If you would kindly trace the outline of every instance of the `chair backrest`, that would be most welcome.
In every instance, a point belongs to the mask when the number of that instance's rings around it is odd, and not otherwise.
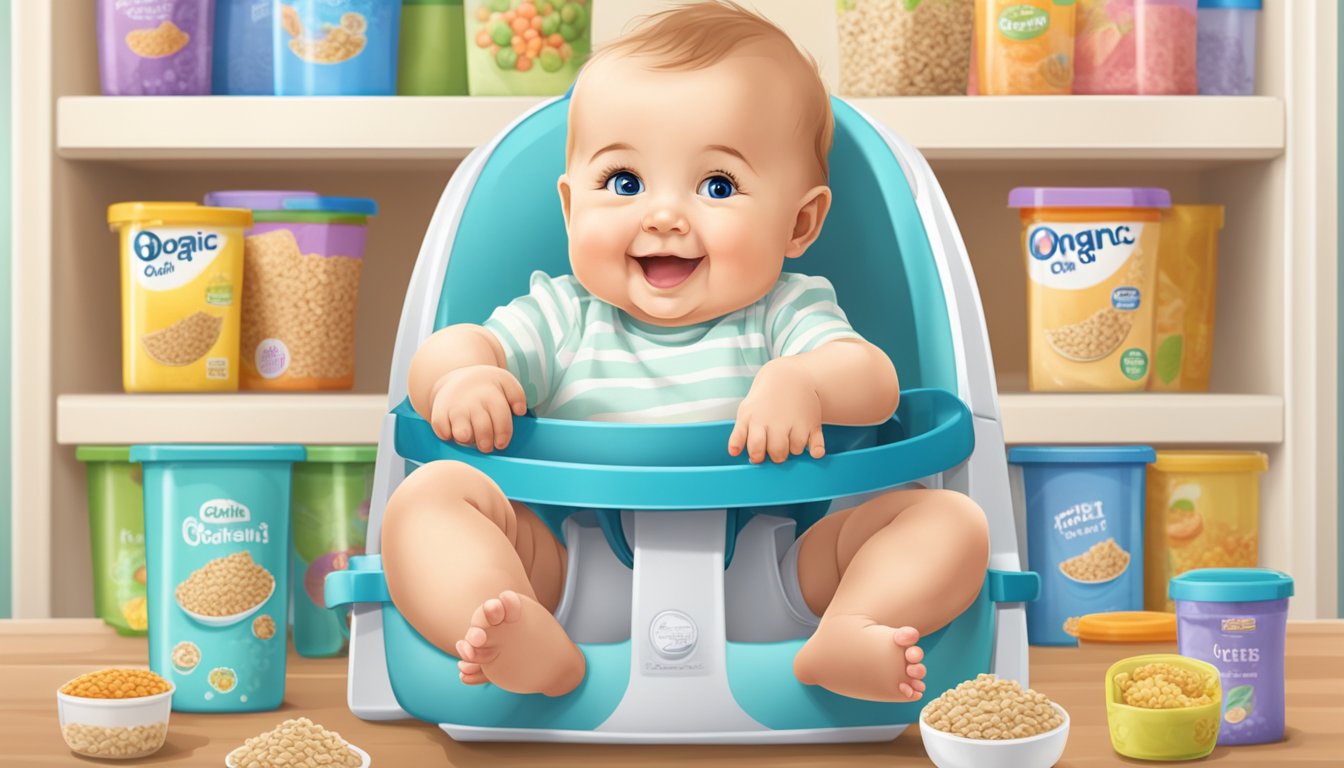
[[[887,141],[860,115],[838,98],[832,100],[837,129],[830,157],[830,184],[835,200],[820,238],[801,258],[785,263],[788,271],[825,276],[834,284],[840,304],[855,328],[894,360],[903,389],[931,386],[957,392],[956,363],[946,300],[928,236],[903,170]],[[555,275],[571,273],[556,183],[564,168],[568,99],[560,99],[533,113],[502,139],[486,162],[466,202],[452,248],[434,326],[483,321],[493,309],[528,291],[528,276],[536,269]]]

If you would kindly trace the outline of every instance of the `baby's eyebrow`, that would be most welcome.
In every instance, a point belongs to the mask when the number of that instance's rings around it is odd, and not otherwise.
[[[627,143],[621,142],[617,142],[607,145],[595,152],[590,160],[590,163],[594,161],[599,156],[607,152],[623,150],[634,150],[633,146]]]
[[[744,155],[739,150],[727,145],[716,144],[706,146],[704,151],[718,151],[735,157],[742,161],[754,174],[754,168]]]

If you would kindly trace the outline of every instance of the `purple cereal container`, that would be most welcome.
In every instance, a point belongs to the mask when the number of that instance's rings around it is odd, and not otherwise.
[[[1223,694],[1223,706],[1217,743],[1221,745],[1244,745],[1282,741],[1285,731],[1285,652],[1288,599],[1294,593],[1292,576],[1268,569],[1228,568],[1191,570],[1172,579],[1169,585],[1170,596],[1176,603],[1179,654],[1207,662],[1219,669]]]
[[[177,95],[208,95],[211,91],[211,70],[215,0],[97,0],[97,21],[102,93],[111,96]]]

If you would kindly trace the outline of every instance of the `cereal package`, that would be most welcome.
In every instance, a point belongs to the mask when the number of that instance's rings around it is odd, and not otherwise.
[[[474,96],[558,95],[565,92],[590,54],[593,5],[591,0],[466,0],[466,52],[469,93]]]
[[[862,97],[902,95],[956,95],[966,92],[973,33],[974,0],[840,0],[837,6],[841,62],[839,95]]]
[[[976,0],[975,23],[977,81],[981,95],[1066,95],[1071,93],[1074,73],[1075,0]]]
[[[251,213],[245,210],[202,207],[191,203],[135,203],[114,204],[108,211],[108,223],[119,232],[121,247],[121,281],[123,332],[123,386],[127,392],[231,391],[237,389],[240,304],[243,274],[243,232],[251,223]]]
[[[97,17],[103,95],[206,95],[211,91],[214,0],[97,0]]]
[[[401,0],[277,0],[278,23],[272,25],[275,94],[280,95],[394,95],[396,86]]]

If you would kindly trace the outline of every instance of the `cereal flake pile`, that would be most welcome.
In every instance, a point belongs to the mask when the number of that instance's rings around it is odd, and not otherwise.
[[[924,721],[937,730],[968,739],[1001,740],[1025,738],[1048,732],[1062,725],[1064,719],[1044,695],[1030,689],[1024,691],[1016,681],[1000,679],[990,674],[980,674],[973,680],[963,682],[928,704],[921,715]]]
[[[171,686],[166,680],[153,672],[148,670],[125,668],[110,668],[82,675],[65,684],[60,690],[63,694],[75,697],[101,699],[123,699],[153,696],[169,691]]]
[[[143,335],[141,341],[150,357],[160,364],[177,367],[191,364],[207,354],[215,345],[223,327],[223,319],[204,312],[197,312],[162,329]]]
[[[76,753],[91,757],[124,759],[148,756],[161,748],[166,739],[167,722],[130,727],[109,727],[70,723],[62,726],[62,734],[68,746]]]
[[[1059,567],[1064,574],[1078,581],[1087,582],[1103,582],[1117,577],[1126,570],[1130,561],[1130,554],[1119,546],[1112,537],[1093,545],[1084,554],[1062,561]]]
[[[362,764],[362,758],[350,749],[348,743],[337,734],[303,717],[284,721],[270,731],[248,739],[244,745],[229,755],[232,768],[272,768],[279,765],[288,768],[317,768],[321,766],[356,768]]]
[[[1212,703],[1213,682],[1197,671],[1165,663],[1152,663],[1139,666],[1131,673],[1117,673],[1114,682],[1124,704],[1136,707],[1155,709],[1170,709],[1202,706]]]
[[[209,561],[176,587],[176,599],[182,608],[196,614],[215,617],[230,616],[245,612],[266,600],[274,585],[274,577],[264,568],[253,561],[249,552],[245,550]]]
[[[975,4],[970,0],[943,0],[922,3],[910,10],[907,3],[896,3],[891,0],[846,0],[846,11],[839,16],[837,22],[841,43],[841,95],[861,97],[900,95],[958,95],[966,92]]]

